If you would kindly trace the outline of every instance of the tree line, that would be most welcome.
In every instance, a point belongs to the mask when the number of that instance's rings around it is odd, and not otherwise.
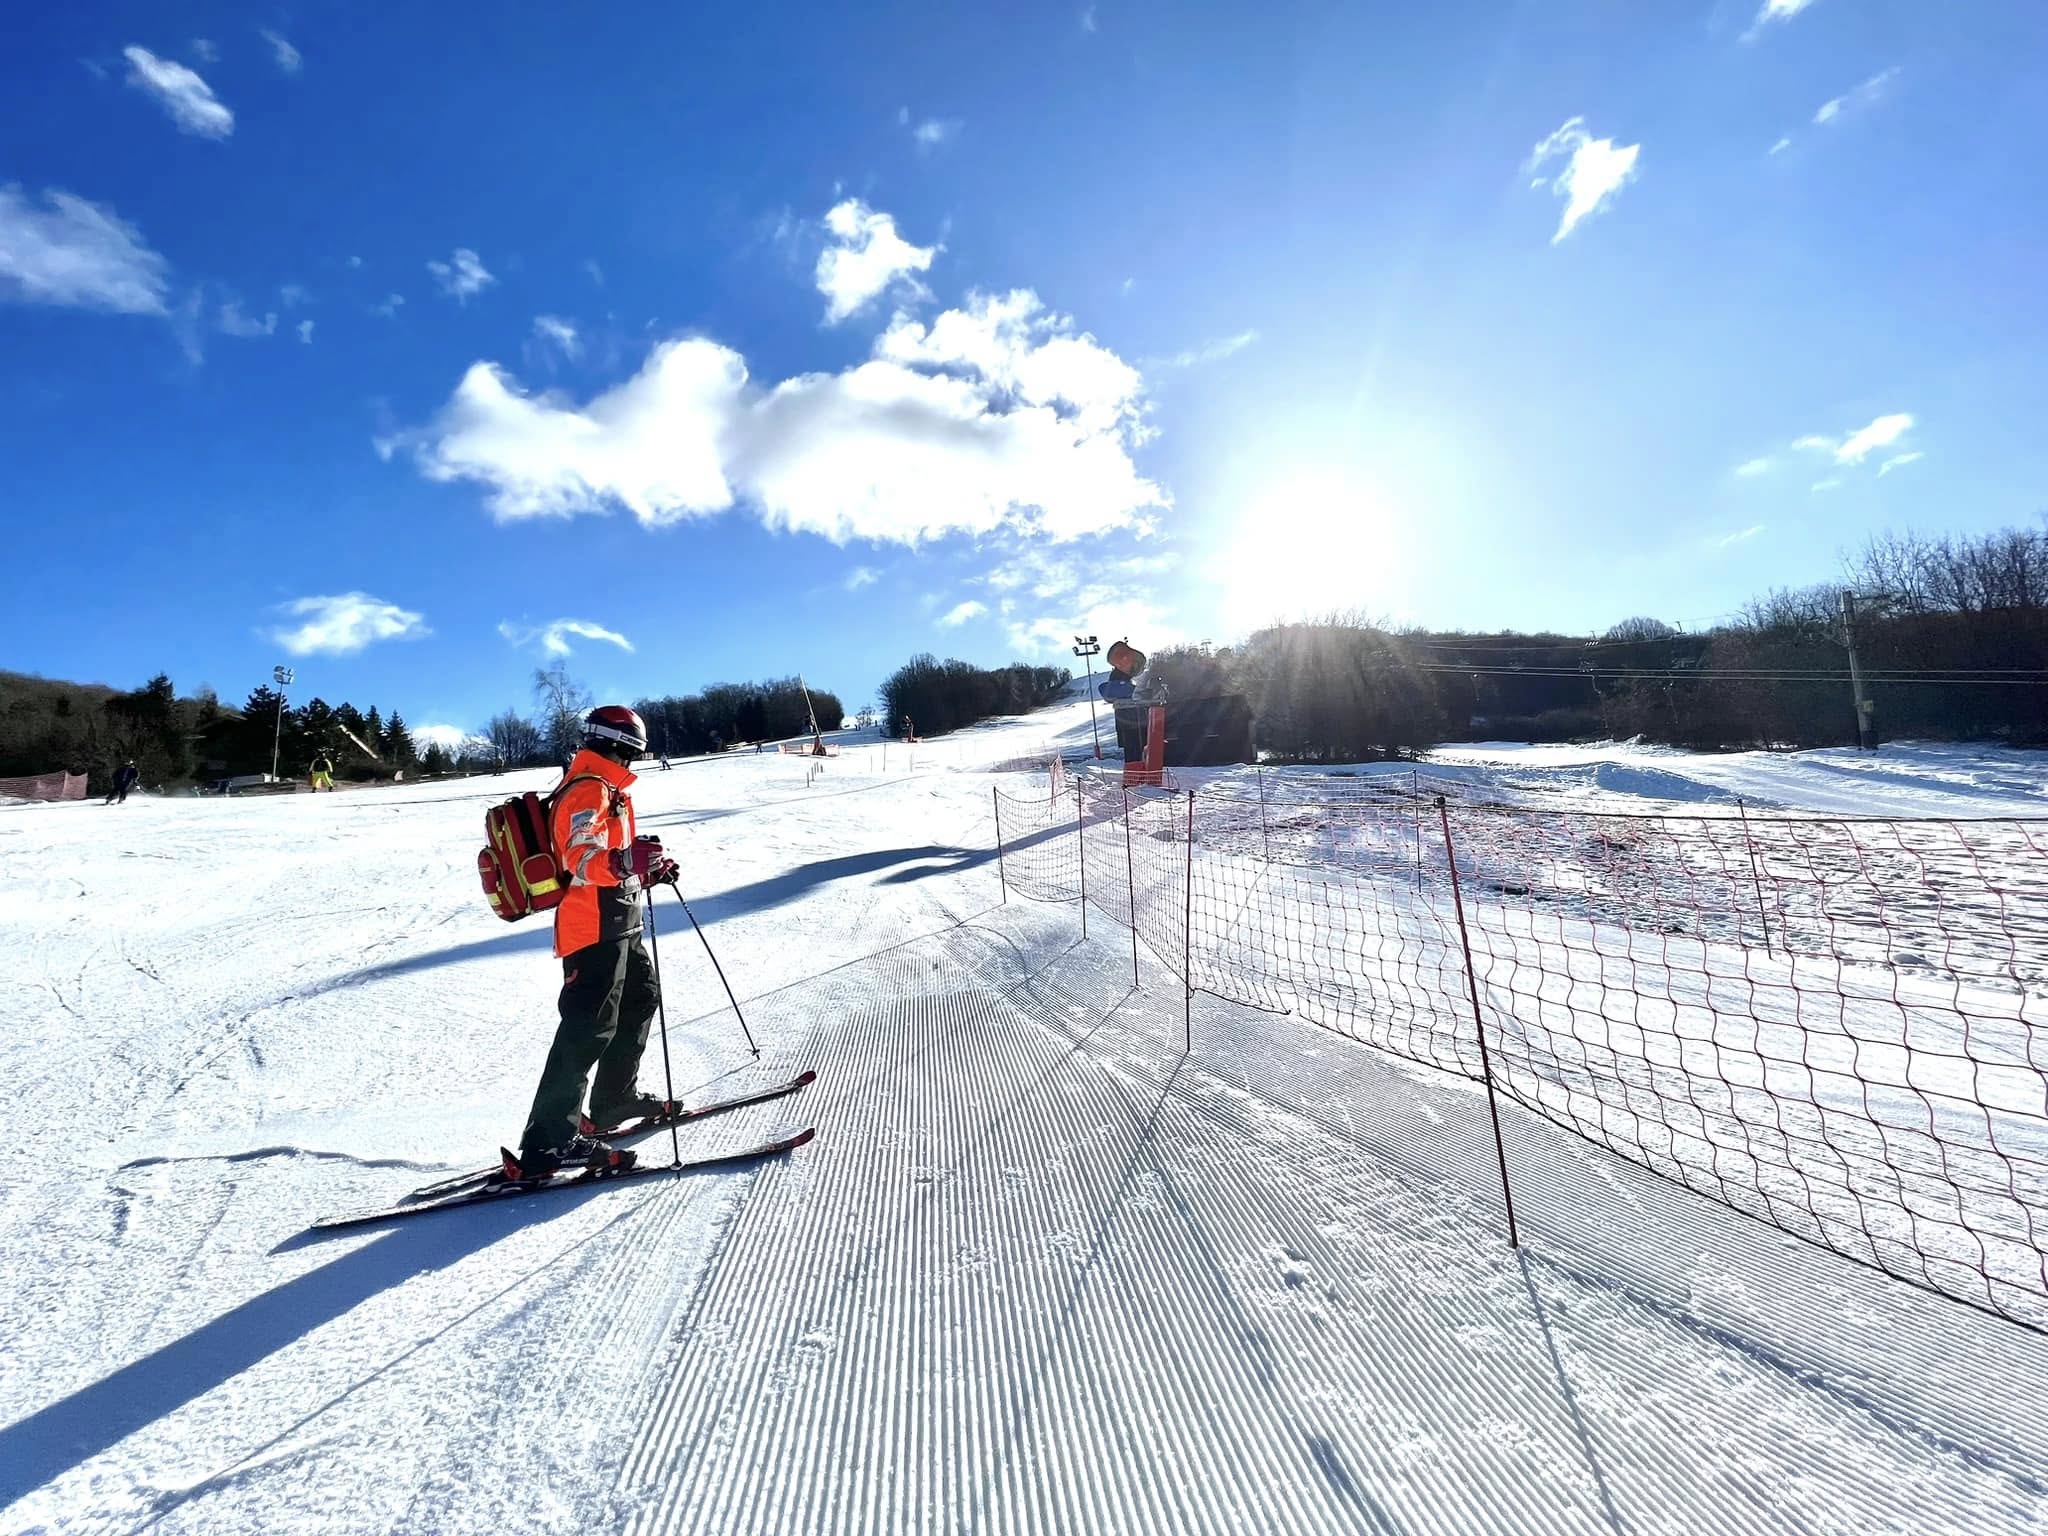
[[[1244,693],[1254,713],[1258,749],[1283,760],[1340,762],[1404,756],[1452,738],[1540,741],[1628,737],[1707,750],[1854,744],[1858,735],[1849,674],[1850,627],[1881,736],[2048,745],[2048,530],[2006,530],[1974,537],[1881,534],[1846,560],[1840,581],[1767,593],[1713,629],[1691,634],[1649,616],[1625,620],[1595,639],[1542,633],[1397,630],[1351,614],[1268,627],[1231,648],[1171,648],[1154,653],[1151,667],[1173,698]]]
[[[453,761],[438,745],[420,753],[402,716],[314,698],[294,707],[266,685],[253,690],[239,709],[223,704],[209,686],[180,697],[170,677],[161,672],[133,691],[0,672],[0,778],[60,770],[87,775],[90,793],[103,793],[120,764],[134,759],[144,784],[154,786],[269,772],[274,752],[283,777],[303,776],[315,756],[326,754],[338,775],[366,780],[416,768],[439,772]]]
[[[907,719],[918,736],[937,735],[996,716],[1020,714],[1057,699],[1072,679],[1067,668],[1014,663],[997,669],[985,669],[957,659],[942,661],[925,652],[906,662],[885,681],[882,688],[884,728],[891,736],[904,734]]]

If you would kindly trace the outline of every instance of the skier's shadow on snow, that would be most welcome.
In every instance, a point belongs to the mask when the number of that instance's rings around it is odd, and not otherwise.
[[[786,872],[691,900],[698,921],[707,928],[731,918],[783,906],[824,884],[893,869],[875,884],[906,884],[936,876],[962,873],[994,861],[997,850],[932,844],[858,853],[811,861]],[[418,973],[501,954],[552,949],[552,925],[535,922],[513,932],[450,946],[337,976],[319,987],[318,991]],[[1004,852],[1011,855],[1046,839],[1072,832],[1071,825],[1059,822],[1041,832],[1006,842]],[[657,916],[665,923],[681,916],[673,901],[657,899]]]
[[[227,1382],[381,1293],[421,1275],[448,1268],[524,1227],[576,1208],[582,1203],[573,1197],[517,1210],[525,1201],[454,1213],[399,1227],[313,1270],[274,1287],[166,1345],[0,1431],[0,1510]],[[357,1376],[306,1414],[311,1419],[531,1276],[523,1270],[519,1277],[374,1369]],[[279,1245],[276,1254],[335,1234],[301,1233]],[[632,1216],[638,1201],[605,1226]],[[177,1499],[207,1490],[210,1479]]]

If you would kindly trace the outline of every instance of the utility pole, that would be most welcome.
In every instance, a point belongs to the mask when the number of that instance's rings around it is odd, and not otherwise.
[[[278,777],[279,755],[281,740],[281,715],[285,698],[283,689],[295,682],[295,669],[280,665],[273,668],[274,679],[278,685],[278,693],[273,745],[273,762],[270,776],[274,780]]]
[[[1840,592],[1840,608],[1844,642],[1847,651],[1856,721],[1858,747],[1862,750],[1875,750],[1876,734],[1873,705],[1866,692],[1856,645],[1856,593],[1846,588]]]
[[[1095,707],[1095,694],[1092,683],[1092,657],[1101,651],[1096,635],[1078,636],[1072,653],[1084,660],[1084,668],[1086,673],[1091,717],[1091,732],[1094,742],[1094,758],[1101,760],[1100,742]]]

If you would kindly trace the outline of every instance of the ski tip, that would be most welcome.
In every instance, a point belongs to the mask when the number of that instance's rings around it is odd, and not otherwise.
[[[814,1069],[806,1069],[793,1080],[796,1085],[808,1085],[816,1080],[817,1074]]]
[[[816,1127],[807,1127],[801,1131],[784,1139],[776,1145],[782,1150],[791,1150],[806,1145],[814,1139],[816,1134]]]

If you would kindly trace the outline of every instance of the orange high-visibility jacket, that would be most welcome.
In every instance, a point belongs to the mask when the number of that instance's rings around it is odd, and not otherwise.
[[[621,927],[619,909],[637,902],[640,883],[630,874],[622,881],[612,868],[609,851],[631,847],[635,837],[635,815],[626,790],[637,778],[632,771],[586,748],[570,762],[564,788],[555,797],[551,820],[551,834],[555,856],[571,887],[555,911],[554,952],[560,958],[605,938],[607,907],[612,908],[613,929]]]

